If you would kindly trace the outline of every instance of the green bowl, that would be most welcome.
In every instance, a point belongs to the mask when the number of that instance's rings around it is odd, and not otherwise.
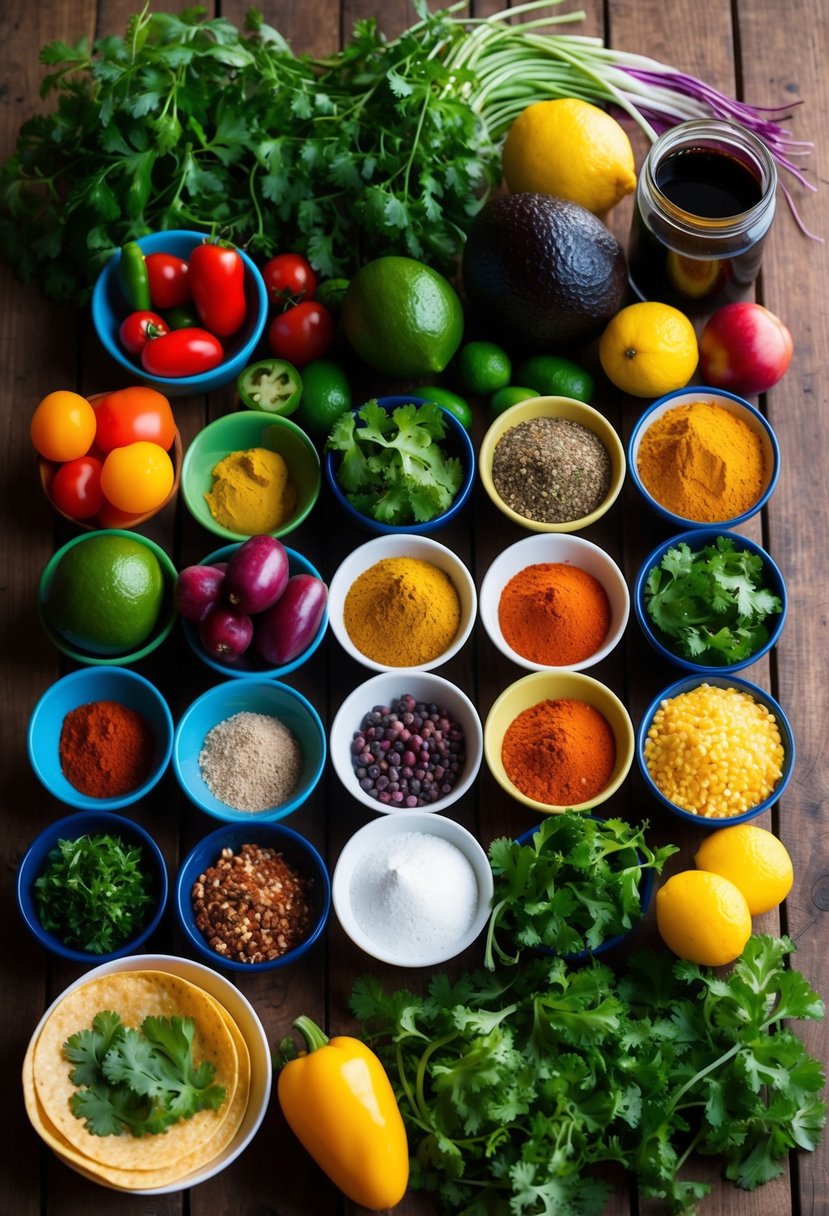
[[[321,473],[319,455],[313,442],[301,428],[287,418],[262,411],[243,410],[216,419],[200,431],[187,448],[182,466],[181,489],[186,505],[193,516],[205,529],[229,541],[244,541],[248,534],[233,531],[220,525],[213,516],[205,497],[213,485],[213,469],[228,453],[263,447],[279,453],[284,459],[297,492],[297,503],[294,513],[271,535],[280,538],[295,530],[307,517],[317,501],[321,486]]]
[[[106,529],[92,532],[85,532],[74,538],[54,553],[41,574],[37,595],[37,609],[41,625],[50,640],[62,653],[81,664],[125,666],[139,661],[157,649],[171,633],[177,618],[174,596],[177,572],[172,560],[162,548],[147,537],[131,531],[119,529]],[[164,593],[160,614],[155,628],[142,646],[130,652],[102,655],[79,649],[53,628],[46,616],[44,607],[55,572],[63,556],[75,546],[101,535],[109,537],[124,536],[144,546],[154,554],[160,564],[164,581]]]

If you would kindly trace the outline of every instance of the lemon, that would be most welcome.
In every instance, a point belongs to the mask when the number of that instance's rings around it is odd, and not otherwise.
[[[512,368],[510,358],[504,349],[492,342],[478,340],[467,343],[458,352],[456,363],[458,376],[461,386],[465,391],[476,394],[490,394],[510,384]]]
[[[656,893],[656,920],[658,932],[667,947],[680,958],[705,966],[720,966],[734,961],[742,952],[751,934],[751,913],[745,896],[733,882],[721,875],[700,870],[686,870],[673,875]]]
[[[640,302],[623,307],[605,327],[599,342],[599,357],[603,370],[613,384],[623,392],[639,397],[657,397],[685,386],[694,374],[699,358],[697,339],[693,325],[685,314],[672,306],[658,302]]]
[[[156,555],[138,541],[122,536],[96,534],[84,539],[67,550],[57,565],[44,601],[44,613],[51,626],[71,644],[95,654],[114,655],[126,653],[143,643],[155,628],[161,608],[164,590],[163,574]]]
[[[771,832],[746,822],[715,831],[704,840],[694,857],[695,864],[701,870],[715,873],[731,880],[741,891],[745,897],[752,915],[758,915],[769,911],[778,906],[790,891],[793,884],[793,868],[791,858],[783,843]]]
[[[561,98],[536,102],[525,108],[509,128],[502,152],[502,164],[505,180],[511,192],[541,192],[578,203],[598,216],[603,215],[634,190],[636,183],[634,155],[628,136],[619,123],[602,109],[577,98]]]
[[[463,336],[463,309],[457,293],[445,277],[425,264],[403,256],[386,256],[364,264],[352,278],[342,302],[341,321],[346,338],[358,355],[375,370],[397,377],[425,377],[443,371],[455,354]]]

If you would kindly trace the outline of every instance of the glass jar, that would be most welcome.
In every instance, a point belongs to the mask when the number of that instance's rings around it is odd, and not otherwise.
[[[776,165],[767,146],[748,129],[725,121],[705,119],[685,122],[667,131],[652,145],[639,174],[628,256],[630,286],[637,299],[665,301],[688,312],[697,308],[708,310],[747,295],[760,269],[763,243],[774,216],[777,178]]]

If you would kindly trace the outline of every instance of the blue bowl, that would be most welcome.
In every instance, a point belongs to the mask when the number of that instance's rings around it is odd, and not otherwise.
[[[703,386],[691,386],[670,393],[657,400],[642,413],[634,427],[628,443],[627,464],[632,481],[646,503],[660,516],[678,529],[707,528],[714,526],[722,528],[734,528],[756,515],[767,503],[777,484],[780,468],[779,445],[774,431],[762,413],[746,400],[732,393]],[[737,415],[759,435],[765,456],[765,481],[762,492],[749,509],[737,516],[715,521],[700,521],[677,515],[658,502],[644,485],[638,473],[638,451],[644,433],[655,420],[670,409],[700,401],[718,405]]]
[[[80,810],[115,810],[139,801],[153,789],[167,769],[172,754],[173,719],[165,698],[150,681],[129,669],[111,666],[81,668],[59,679],[41,696],[30,717],[27,734],[28,755],[35,774],[46,789],[61,801]],[[151,728],[155,741],[152,767],[144,782],[131,792],[115,797],[97,798],[82,793],[73,786],[61,769],[59,749],[61,732],[65,716],[79,706],[102,700],[115,701],[141,714]]]
[[[194,805],[207,814],[226,822],[253,824],[278,821],[289,815],[304,803],[318,784],[324,769],[327,751],[326,735],[320,715],[303,695],[289,686],[273,680],[227,680],[214,686],[195,700],[184,713],[175,729],[172,759],[174,771],[182,789]],[[293,732],[303,752],[303,766],[297,787],[285,802],[261,812],[240,811],[224,803],[213,794],[202,777],[199,765],[199,757],[206,736],[213,727],[231,716],[241,712],[260,713],[278,718]]]
[[[323,641],[328,625],[328,612],[327,604],[319,626],[308,647],[292,661],[277,667],[269,667],[251,651],[247,652],[234,662],[223,662],[208,655],[200,643],[196,625],[184,618],[180,618],[185,637],[192,650],[205,664],[222,676],[249,679],[279,679],[301,667],[315,652]],[[291,548],[286,547],[289,563],[289,576],[302,573],[321,579],[321,575],[309,560]],[[226,561],[242,542],[215,550],[206,556],[199,564],[208,565]]]
[[[183,861],[175,881],[174,902],[178,922],[191,947],[210,964],[226,970],[251,973],[274,970],[290,964],[304,956],[319,938],[327,925],[331,904],[331,882],[323,858],[308,840],[286,825],[259,822],[252,826],[224,826],[213,831],[196,844]],[[226,958],[214,950],[196,925],[191,896],[193,884],[205,870],[217,861],[223,849],[239,850],[245,843],[274,848],[284,855],[286,862],[303,874],[313,879],[312,896],[314,908],[314,919],[308,934],[299,944],[281,956],[266,962],[248,963]]]
[[[783,794],[792,777],[796,755],[795,742],[790,722],[778,702],[760,686],[738,677],[712,673],[705,675],[688,675],[670,685],[655,697],[644,712],[636,734],[636,757],[638,766],[646,786],[661,805],[680,818],[706,829],[717,829],[752,820],[771,808]],[[644,746],[655,714],[662,702],[697,688],[700,684],[737,689],[765,706],[775,716],[784,750],[784,761],[781,776],[772,793],[755,806],[738,815],[715,818],[693,813],[671,802],[656,785],[651,776],[644,758]]]
[[[221,339],[225,354],[223,362],[209,372],[181,377],[153,376],[144,371],[139,360],[126,354],[119,340],[119,327],[130,311],[118,284],[117,269],[121,254],[116,252],[99,275],[92,294],[92,319],[97,336],[108,353],[130,376],[133,381],[150,385],[168,396],[196,394],[216,390],[234,381],[252,359],[268,318],[268,295],[261,273],[248,255],[239,248],[239,253],[245,265],[245,288],[247,303],[247,315],[241,330],[227,339]],[[137,242],[145,254],[156,252],[168,252],[186,261],[194,248],[205,240],[207,233],[185,230],[159,231],[139,238]]]
[[[19,911],[28,929],[45,949],[65,959],[89,965],[108,962],[133,953],[141,948],[158,927],[166,907],[168,892],[167,870],[161,851],[150,835],[136,822],[108,811],[79,811],[53,822],[34,839],[20,862],[17,873],[17,901]],[[46,868],[50,851],[62,840],[75,840],[82,836],[103,833],[117,835],[131,845],[140,845],[144,852],[144,862],[154,887],[155,900],[140,931],[116,950],[106,954],[86,952],[66,945],[59,936],[44,929],[41,923],[33,884]]]
[[[727,675],[742,670],[759,660],[778,642],[784,626],[788,609],[787,589],[782,573],[770,555],[758,544],[747,536],[717,527],[690,530],[672,537],[656,546],[644,560],[637,576],[633,591],[634,612],[643,634],[653,648],[662,658],[687,671],[707,675]],[[715,542],[720,536],[732,540],[736,549],[741,549],[762,558],[765,588],[780,598],[782,607],[780,612],[767,618],[766,623],[769,635],[765,643],[746,658],[731,664],[704,664],[683,656],[673,648],[672,640],[655,625],[646,607],[645,587],[650,571],[659,566],[667,551],[681,544],[687,544],[692,551],[697,551]]]
[[[409,534],[426,535],[443,527],[457,516],[469,498],[475,482],[476,461],[474,448],[468,432],[454,415],[444,408],[440,407],[447,429],[441,445],[447,455],[459,458],[463,467],[463,481],[455,498],[447,510],[429,521],[408,525],[392,525],[383,523],[357,510],[348,499],[337,478],[337,471],[341,457],[339,452],[327,451],[324,460],[324,473],[329,490],[341,514],[367,531],[377,534]],[[424,405],[426,400],[415,395],[398,395],[378,398],[378,403],[389,412],[400,405],[409,403]]]

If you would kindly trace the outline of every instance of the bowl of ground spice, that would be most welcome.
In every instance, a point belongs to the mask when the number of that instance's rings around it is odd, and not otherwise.
[[[523,528],[536,532],[572,532],[582,530],[600,519],[616,501],[624,481],[626,466],[624,448],[614,428],[597,409],[574,399],[555,396],[541,396],[522,401],[503,412],[491,423],[478,450],[478,472],[487,495],[506,517]]]
[[[44,692],[31,714],[27,734],[28,755],[35,774],[47,790],[59,800],[78,809],[114,810],[139,801],[158,783],[168,766],[172,754],[173,720],[166,700],[150,681],[126,667],[83,667],[59,679]]]
[[[479,593],[480,617],[489,638],[499,651],[518,665],[533,671],[561,668],[580,670],[593,666],[607,656],[621,640],[629,618],[630,598],[623,572],[604,549],[580,537],[567,534],[539,534],[525,538],[506,548],[494,559],[484,576]]]
[[[304,803],[316,788],[324,769],[327,747],[324,726],[315,708],[300,692],[276,680],[228,680],[207,690],[188,707],[176,725],[172,753],[173,769],[183,791],[198,808],[215,818],[228,822],[273,821],[283,819]]]
[[[680,529],[712,525],[733,528],[747,521],[765,506],[777,484],[780,464],[779,446],[772,427],[761,412],[744,399],[724,391],[697,386],[676,391],[654,402],[640,417],[631,434],[627,453],[632,481],[652,510]]]
[[[464,563],[449,548],[429,537],[413,535],[388,535],[376,537],[355,549],[342,561],[330,581],[328,595],[329,627],[345,651],[376,672],[405,668],[427,671],[447,662],[461,649],[472,631],[477,611],[477,592],[473,578]]]
[[[624,704],[609,687],[582,672],[564,671],[552,672],[540,671],[526,675],[506,688],[492,705],[484,724],[484,757],[495,780],[516,800],[543,813],[559,813],[565,809],[590,810],[604,802],[621,787],[629,772],[634,756],[634,729]]]

